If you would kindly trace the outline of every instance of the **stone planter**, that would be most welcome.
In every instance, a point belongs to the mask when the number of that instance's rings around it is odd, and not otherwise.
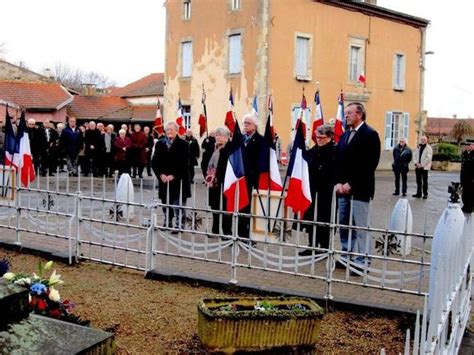
[[[283,348],[313,347],[319,337],[320,322],[325,311],[313,301],[308,299],[295,297],[265,298],[238,298],[216,299],[204,299],[198,303],[198,333],[202,343],[210,351],[216,351],[230,353],[238,351],[252,351],[268,349]],[[254,308],[257,302],[264,302],[272,305],[272,309],[264,310],[255,310]]]
[[[433,161],[432,164],[432,170],[437,171],[452,171],[456,172],[461,170],[461,164],[460,162],[440,161]]]

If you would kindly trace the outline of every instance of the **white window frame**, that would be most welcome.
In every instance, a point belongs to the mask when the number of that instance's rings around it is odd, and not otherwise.
[[[394,148],[399,142],[400,138],[405,138],[408,142],[409,136],[409,113],[405,112],[397,111],[390,111],[385,113],[385,133],[384,146],[385,150],[390,150]]]
[[[182,109],[183,115],[183,123],[185,128],[187,129],[191,129],[192,124],[191,105],[183,105],[183,111]]]
[[[187,20],[191,19],[191,0],[183,0],[183,20]]]
[[[299,81],[310,81],[312,78],[312,69],[313,37],[311,34],[303,33],[296,33],[294,41],[294,77]],[[306,48],[301,44],[306,43]]]
[[[231,33],[228,37],[228,73],[232,75],[236,75],[241,73],[242,67],[242,33]]]
[[[189,40],[186,40],[181,42],[181,59],[182,63],[181,68],[182,69],[181,73],[183,78],[187,78],[192,76],[193,58],[193,42]],[[187,57],[189,54],[189,58]]]
[[[402,53],[396,53],[394,54],[393,65],[393,89],[396,91],[404,91],[405,89],[406,67],[406,56]]]
[[[241,9],[241,0],[230,0],[230,5],[231,11],[237,11]]]
[[[365,73],[365,48],[366,40],[362,38],[350,37],[349,41],[348,56],[348,77],[349,81],[353,83],[357,83],[359,78],[362,73]],[[353,48],[358,50],[357,57],[354,59],[353,52]]]

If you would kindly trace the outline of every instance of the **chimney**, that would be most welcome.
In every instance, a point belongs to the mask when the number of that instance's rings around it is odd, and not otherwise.
[[[96,84],[81,84],[82,90],[82,95],[85,96],[96,96]]]

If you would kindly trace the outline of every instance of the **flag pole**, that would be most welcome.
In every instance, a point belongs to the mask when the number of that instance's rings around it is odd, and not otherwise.
[[[205,100],[206,100],[206,95],[204,85],[204,83],[202,83],[202,88],[203,92],[202,101],[204,114],[205,118],[206,126],[206,137],[209,137],[208,128],[207,111]]]

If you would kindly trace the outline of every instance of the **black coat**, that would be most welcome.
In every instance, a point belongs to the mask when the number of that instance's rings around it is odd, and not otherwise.
[[[103,149],[103,139],[101,134],[99,130],[95,129],[91,130],[90,129],[85,131],[84,143],[85,147],[85,154],[87,155],[100,153]],[[91,146],[95,146],[93,150],[92,151]]]
[[[261,146],[263,141],[263,137],[256,131],[246,146],[242,143],[242,153],[243,159],[244,169],[248,190],[249,195],[251,195],[253,188],[257,188],[258,184],[259,175],[258,170],[258,164]]]
[[[198,142],[196,138],[192,137],[189,140],[186,136],[186,141],[189,145],[190,158],[190,165],[191,167],[199,165],[198,164],[198,159],[200,155],[200,150]]]
[[[406,173],[409,169],[409,163],[411,162],[412,158],[412,152],[410,148],[406,145],[403,147],[398,144],[393,150],[393,161],[392,165],[393,171]]]
[[[462,155],[462,164],[460,176],[460,180],[462,187],[463,212],[467,213],[472,213],[474,210],[474,151],[464,151]]]
[[[337,146],[336,161],[336,183],[348,183],[351,187],[351,194],[355,200],[368,201],[373,198],[375,190],[375,171],[379,162],[381,150],[381,145],[378,133],[364,122],[359,128],[353,137],[350,143],[347,143],[351,130],[347,130],[341,137]]]
[[[203,151],[202,156],[201,164],[201,168],[203,172],[204,176],[206,174],[208,165],[214,151],[216,142],[215,137],[213,137],[209,136],[202,141],[201,147]]]
[[[178,199],[180,196],[180,190],[181,182],[183,187],[182,196],[183,200],[191,196],[191,190],[189,178],[189,171],[188,167],[189,161],[189,147],[187,143],[177,136],[174,140],[169,149],[167,146],[166,139],[160,139],[155,146],[155,151],[152,160],[152,168],[159,182],[159,198],[164,202],[166,202],[167,196],[167,184],[163,183],[160,178],[160,174],[173,175],[175,179],[169,183],[169,195],[170,201]]]

